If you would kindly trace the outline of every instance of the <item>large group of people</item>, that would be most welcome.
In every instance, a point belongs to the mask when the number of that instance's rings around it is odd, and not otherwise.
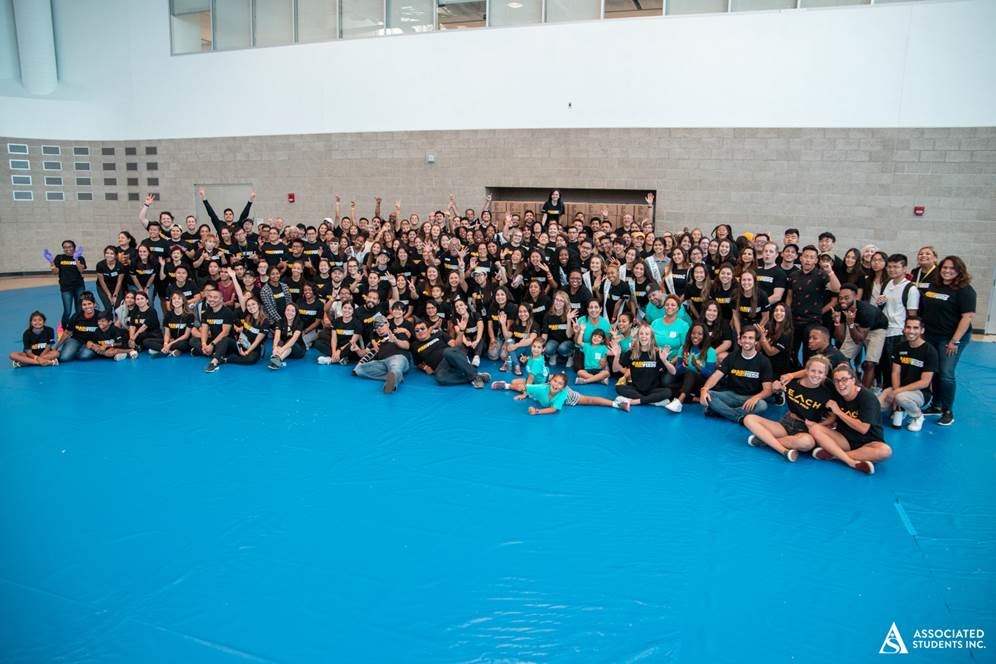
[[[39,310],[30,314],[22,351],[10,354],[14,366],[47,366],[92,359],[134,360],[143,354],[159,359],[191,354],[205,358],[207,373],[229,365],[265,364],[273,371],[312,355],[323,365],[350,365],[355,376],[384,382],[384,393],[395,393],[410,371],[421,370],[443,385],[491,386],[534,401],[529,414],[554,414],[565,406],[592,405],[627,411],[636,406],[659,406],[671,416],[698,402],[705,413],[746,426],[749,445],[769,447],[794,463],[802,452],[868,473],[891,455],[881,422],[919,432],[927,415],[953,425],[957,362],[970,340],[976,297],[966,265],[957,255],[940,258],[933,246],[919,248],[914,259],[870,245],[837,255],[836,238],[829,230],[807,243],[793,227],[777,238],[758,228],[735,235],[730,225],[658,233],[653,222],[654,196],[648,193],[645,218],[569,215],[556,190],[538,210],[494,218],[490,195],[481,211],[458,209],[452,194],[446,210],[403,216],[400,201],[384,216],[378,197],[371,217],[359,216],[353,201],[346,216],[336,194],[333,215],[316,225],[291,224],[278,217],[258,224],[250,216],[254,192],[237,218],[230,208],[219,218],[201,189],[208,225],[190,213],[181,225],[167,210],[149,220],[155,197],[148,195],[139,214],[146,238],[122,231],[89,273],[83,248],[66,239],[57,255],[45,248],[43,258],[58,277],[64,311],[56,331]],[[584,384],[612,385],[615,399],[583,394]],[[484,361],[508,377],[496,381],[480,368]],[[764,417],[770,406],[787,406],[778,420]]]

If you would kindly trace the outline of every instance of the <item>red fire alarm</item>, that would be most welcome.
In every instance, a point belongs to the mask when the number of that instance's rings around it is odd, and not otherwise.
[[[287,196],[288,203],[295,203],[296,199],[296,194],[294,193],[288,193]]]
[[[917,216],[923,216],[925,213],[925,206],[914,206],[913,211],[914,215]]]

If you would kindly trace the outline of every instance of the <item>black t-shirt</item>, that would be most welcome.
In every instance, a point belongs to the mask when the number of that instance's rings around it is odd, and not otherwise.
[[[568,323],[566,315],[562,316],[557,316],[551,311],[547,311],[544,317],[541,328],[546,335],[548,340],[560,343],[568,340]]]
[[[803,385],[800,379],[794,379],[785,386],[786,403],[789,411],[801,419],[816,422],[822,422],[827,416],[826,402],[835,398],[835,395],[825,382],[816,388],[807,387]]]
[[[266,337],[269,327],[269,321],[263,316],[262,322],[257,322],[252,316],[247,313],[242,315],[240,319],[236,321],[236,326],[240,329],[239,344],[243,349],[247,349],[261,336]]]
[[[840,364],[850,364],[850,361],[835,347],[829,344],[825,350],[817,352],[811,351],[807,342],[803,347],[803,366],[814,355],[820,354],[826,357],[830,362],[832,367],[836,367]]]
[[[768,306],[766,298],[759,290],[756,304],[752,304],[752,299],[748,297],[739,297],[735,298],[735,306],[740,318],[741,330],[761,322],[763,312],[767,310]]]
[[[797,322],[813,323],[820,320],[822,308],[829,302],[829,294],[826,289],[829,283],[829,277],[821,269],[815,268],[808,273],[800,271],[790,274],[787,280],[787,288],[792,292],[792,302],[791,306],[793,318]]]
[[[288,253],[286,245],[279,243],[274,243],[266,242],[260,245],[260,255],[270,268],[277,265],[285,259]]]
[[[755,395],[763,390],[763,382],[772,382],[773,376],[770,361],[760,352],[755,352],[754,356],[748,359],[743,357],[742,352],[732,352],[725,358],[720,368],[724,376],[723,381],[724,388],[740,395]]]
[[[291,322],[285,318],[281,318],[278,327],[281,337],[280,341],[281,345],[286,344],[293,336],[297,332],[302,332],[304,327],[303,322],[299,316],[295,316]],[[298,337],[295,345],[304,343],[302,338]]]
[[[61,291],[69,291],[84,285],[84,279],[78,267],[86,268],[86,263],[84,258],[75,259],[71,256],[60,254],[54,258],[53,263],[58,268],[58,279]]]
[[[100,260],[96,266],[95,271],[104,278],[105,285],[108,291],[113,294],[118,282],[119,277],[126,275],[126,268],[119,262],[115,262],[114,266],[110,267],[106,260]]]
[[[137,306],[129,310],[128,321],[129,326],[138,329],[144,325],[147,327],[145,334],[157,334],[160,330],[160,321],[156,310],[151,306],[143,312]]]
[[[192,281],[194,280],[188,278],[186,282],[182,285],[175,283],[175,281],[169,284],[166,290],[167,294],[167,302],[173,293],[181,293],[189,301],[198,291],[197,284]]]
[[[956,330],[962,314],[976,312],[977,297],[975,289],[970,285],[956,290],[944,284],[930,284],[927,288],[921,291],[920,303],[918,312],[924,323],[927,334],[951,337]]]
[[[662,386],[663,373],[666,369],[656,353],[650,352],[637,352],[633,349],[622,353],[620,357],[620,365],[630,369],[630,380],[633,386],[642,393],[647,393]]]
[[[608,286],[606,302],[606,313],[611,316],[615,316],[615,308],[618,302],[628,302],[631,296],[631,291],[628,282],[621,280],[615,284],[607,282]]]
[[[772,365],[772,369],[776,377],[792,371],[794,367],[791,351],[794,336],[786,331],[776,338],[769,338],[769,344],[778,351],[775,355],[768,355],[768,358]]]
[[[163,328],[169,330],[170,338],[174,340],[186,334],[187,330],[194,325],[194,318],[192,314],[185,312],[179,315],[171,310],[163,316]]]
[[[336,317],[333,322],[332,333],[336,336],[337,342],[336,346],[340,351],[345,348],[356,334],[362,334],[363,330],[363,326],[362,322],[355,314],[349,321],[345,321],[342,317]]]
[[[441,333],[434,333],[424,341],[413,339],[412,343],[413,347],[413,353],[416,364],[423,364],[427,365],[434,370],[442,360],[443,353],[449,347],[446,339]]]
[[[85,345],[86,342],[94,340],[98,328],[96,312],[91,318],[85,318],[82,310],[74,314],[70,320],[68,329],[71,333],[73,338]]]
[[[884,433],[881,421],[882,411],[880,403],[874,393],[861,386],[858,393],[852,401],[846,401],[838,394],[836,400],[840,408],[851,417],[872,425],[866,434],[861,434],[848,426],[838,418],[836,430],[851,444],[862,444],[875,441],[885,441]]]
[[[282,280],[287,287],[290,293],[292,301],[296,301],[301,297],[303,288],[305,281],[303,278],[295,281],[288,273]]]
[[[553,202],[548,200],[540,211],[541,215],[545,213],[547,216],[547,222],[558,222],[565,211],[565,207],[563,201],[561,200],[554,204]]]
[[[702,295],[702,289],[692,281],[688,281],[685,285],[682,295],[683,295],[686,302],[690,302],[695,305],[701,315],[701,308],[704,298]]]
[[[579,310],[579,314],[583,315],[587,310],[587,305],[593,297],[591,292],[587,287],[582,284],[576,293],[571,293],[568,289],[568,295],[570,302],[571,309]]]
[[[109,325],[106,330],[97,329],[94,333],[92,340],[104,349],[111,348],[124,348],[126,344],[122,330],[113,325]]]
[[[528,299],[523,302],[531,307],[534,323],[534,328],[540,328],[542,325],[551,302],[550,298],[546,295],[542,295],[535,301]]]
[[[235,321],[235,314],[231,309],[223,305],[218,311],[214,311],[209,307],[205,307],[201,314],[202,325],[206,324],[208,327],[208,335],[204,342],[210,344],[222,331],[224,325],[232,325]]]
[[[723,320],[728,321],[732,321],[733,300],[736,290],[736,286],[732,285],[726,290],[717,280],[714,284],[709,297],[716,302],[719,306]]]
[[[503,311],[506,314],[509,325],[514,321],[517,315],[517,306],[511,302],[507,302],[504,307],[499,306],[496,302],[491,302],[488,306],[487,318],[493,323],[493,328],[496,335],[502,334],[501,329],[500,315]]]
[[[671,278],[671,282],[673,285],[673,291],[669,291],[669,294],[682,295],[685,291],[687,284],[693,280],[689,278],[690,270],[678,270],[672,269]],[[662,286],[666,289],[668,289],[667,282],[667,278],[662,278]]]
[[[158,265],[159,258],[165,259],[169,257],[171,242],[161,236],[158,240],[153,240],[149,238],[144,239],[140,244],[147,247],[150,252],[150,261]]]
[[[857,301],[855,304],[856,310],[854,323],[856,327],[872,330],[888,329],[888,320],[884,312],[877,306],[865,301]],[[842,314],[842,321],[846,326],[846,320]],[[840,311],[839,306],[836,310]]]
[[[903,339],[900,343],[895,346],[892,353],[892,361],[895,365],[900,367],[900,386],[905,386],[920,380],[924,372],[937,372],[939,367],[939,358],[936,349],[930,344],[926,342],[915,348],[911,346],[907,340]],[[923,395],[925,403],[929,402],[932,396],[931,384],[920,390]],[[891,386],[891,375],[887,380]]]
[[[785,288],[787,283],[787,276],[784,270],[776,264],[776,265],[770,268],[761,267],[757,270],[756,277],[757,286],[766,301],[770,298],[776,288]]]
[[[306,328],[313,324],[316,320],[320,320],[323,314],[323,305],[322,301],[316,298],[313,303],[308,304],[303,298],[296,301],[297,316],[302,322],[302,329]]]
[[[140,285],[146,288],[156,279],[158,272],[158,266],[151,261],[144,264],[142,264],[137,261],[130,266],[130,274],[136,277]]]
[[[24,352],[39,356],[48,349],[54,348],[56,341],[56,337],[54,329],[45,325],[40,332],[36,332],[30,327],[26,329],[22,336],[23,348]]]

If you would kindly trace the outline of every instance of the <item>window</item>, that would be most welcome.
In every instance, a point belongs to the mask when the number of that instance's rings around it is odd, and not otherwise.
[[[8,143],[7,148],[8,154],[27,155],[29,152],[28,146],[25,144],[16,144]]]
[[[601,0],[547,0],[546,21],[550,23],[556,22],[597,19],[601,18]]]
[[[104,194],[104,200],[107,201],[117,201],[118,199],[118,194],[109,192]]]
[[[148,155],[157,155],[157,147],[155,146],[146,146],[145,150],[145,154]]]
[[[137,154],[137,148],[135,147],[126,147],[125,150],[125,155],[128,156],[136,156]]]
[[[255,0],[255,12],[253,24],[255,32],[254,39],[254,46],[269,46],[294,43],[293,24],[294,13],[293,0]]]
[[[102,170],[107,171],[112,171],[116,170],[116,163],[112,162],[104,162],[102,165]]]
[[[140,201],[139,193],[131,192],[133,193],[128,193],[127,197],[128,201]],[[154,199],[159,201],[158,194],[154,194]]]
[[[511,1],[501,0],[493,0],[491,8],[490,26],[508,26],[541,23],[543,17],[541,0],[515,0]]]
[[[90,162],[76,161],[74,164],[74,170],[79,171],[90,171]]]
[[[32,176],[28,175],[11,175],[11,184],[17,186],[30,186],[32,183]]]
[[[793,9],[796,7],[796,0],[731,0],[730,11],[737,11],[772,10]]]
[[[667,14],[672,15],[706,13],[711,13],[720,12],[725,13],[728,11],[727,0],[668,0],[667,7]]]
[[[45,176],[44,180],[45,182],[45,186],[55,186],[59,187],[63,186],[63,178],[60,176]]]
[[[90,187],[92,182],[90,177],[76,177],[76,186],[83,186]]]
[[[137,187],[139,184],[139,178],[135,177],[131,177],[127,178],[127,186],[130,187]]]
[[[128,162],[127,164],[126,162],[126,167],[127,171],[137,171],[138,169],[138,164],[135,162]]]
[[[45,197],[47,201],[64,201],[65,199],[64,192],[60,191],[46,191]]]
[[[438,28],[442,30],[482,27],[486,27],[486,14],[487,2],[483,0],[437,0],[438,4],[437,10]]]
[[[250,0],[214,0],[215,5],[214,24],[214,49],[219,50],[225,50],[247,48],[251,46],[251,13]]]
[[[385,34],[396,34],[426,32],[430,32],[434,30],[433,0],[387,0],[387,29]]]
[[[77,192],[77,201],[93,201],[93,196],[92,192]]]
[[[24,190],[16,190],[12,192],[13,200],[18,201],[33,201],[33,192]]]
[[[101,155],[104,156],[114,156],[115,154],[115,148],[111,147],[104,147],[101,151]]]
[[[147,186],[152,187],[158,187],[159,185],[159,178],[155,177],[149,177],[151,178],[147,178]]]
[[[147,170],[152,171],[158,170],[158,162],[147,162],[146,167]]]
[[[341,0],[341,6],[342,34],[343,38],[351,38],[375,36],[382,34],[384,26],[384,18],[383,14],[384,6],[383,0]]]
[[[77,146],[73,148],[73,154],[76,158],[82,156],[87,157],[90,155],[90,151],[89,147],[83,146]],[[109,149],[113,151],[113,147]]]
[[[30,170],[30,160],[22,160],[10,159],[9,164],[10,170]]]
[[[116,186],[117,184],[117,178],[104,178],[103,180],[103,184],[105,187]]]
[[[62,161],[43,161],[43,169],[50,171],[62,171]]]
[[[663,0],[605,0],[604,14],[605,18],[622,18],[652,16],[661,16],[663,13]]]
[[[203,52],[212,50],[212,39],[211,0],[171,0],[171,25],[172,53],[177,54]]]
[[[336,3],[328,0],[298,0],[297,9],[297,34],[299,43],[309,43],[337,39],[339,35],[338,9]]]
[[[61,150],[60,146],[43,145],[41,148],[42,154],[46,156],[61,156]]]

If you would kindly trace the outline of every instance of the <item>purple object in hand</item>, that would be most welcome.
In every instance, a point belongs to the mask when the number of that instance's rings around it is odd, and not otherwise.
[[[43,259],[50,263],[54,262],[54,256],[50,250],[47,248],[42,252]]]
[[[82,246],[77,246],[76,250],[74,251],[73,256],[74,259],[78,259],[83,256],[83,252],[84,250]]]

